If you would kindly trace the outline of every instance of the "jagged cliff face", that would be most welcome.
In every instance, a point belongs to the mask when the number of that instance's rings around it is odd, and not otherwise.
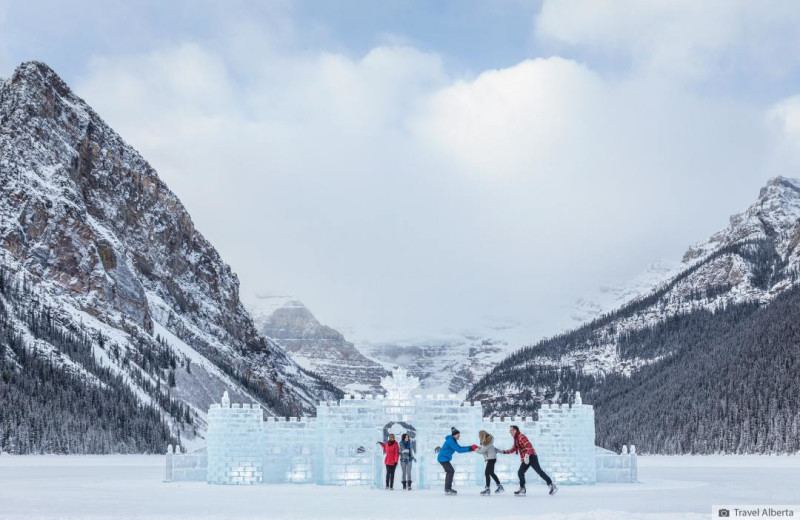
[[[263,335],[272,339],[287,351],[292,359],[301,366],[320,375],[342,389],[355,392],[384,393],[383,389],[380,385],[380,379],[388,374],[384,367],[361,354],[339,331],[321,324],[309,310],[300,302],[291,298],[262,296],[258,298],[248,306],[258,329]]]
[[[206,364],[204,381],[187,381],[175,391],[201,411],[222,387],[231,386],[244,394],[240,380],[261,391],[273,412],[310,412],[318,399],[330,397],[337,391],[298,369],[277,346],[260,336],[239,298],[238,279],[211,244],[197,230],[181,202],[158,177],[154,169],[118,135],[46,65],[34,62],[22,64],[10,79],[0,82],[0,242],[5,262],[35,281],[57,307],[72,309],[92,317],[107,335],[119,331],[119,338],[170,336],[176,348]],[[65,321],[75,317],[75,312],[62,314]]]

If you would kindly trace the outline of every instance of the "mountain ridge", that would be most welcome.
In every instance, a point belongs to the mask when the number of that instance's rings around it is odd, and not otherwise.
[[[317,402],[342,394],[338,389],[294,364],[278,346],[261,336],[240,300],[238,277],[197,229],[183,205],[147,161],[107,125],[50,67],[40,62],[24,62],[0,87],[0,196],[0,247],[5,267],[35,283],[63,328],[84,326],[96,344],[104,335],[113,338],[120,355],[111,359],[129,376],[134,392],[157,393],[149,386],[164,385],[172,396],[189,407],[196,420],[187,434],[202,435],[207,405],[227,388],[243,401],[261,403],[268,413],[279,415],[312,413]],[[193,373],[146,364],[150,352],[167,350],[182,363],[196,352],[201,360]],[[172,345],[166,343],[159,332],[170,332]]]
[[[581,326],[530,345],[504,359],[470,389],[469,398],[483,401],[492,414],[505,415],[533,413],[546,401],[569,403],[577,390],[597,401],[598,435],[615,446],[623,442],[645,445],[652,452],[680,453],[683,448],[705,452],[712,449],[711,445],[696,446],[689,438],[698,432],[690,427],[675,433],[655,428],[651,424],[664,424],[666,411],[654,406],[658,399],[647,392],[672,392],[668,382],[652,385],[641,374],[661,382],[667,372],[675,380],[686,380],[686,374],[695,373],[697,366],[681,365],[679,360],[702,359],[706,366],[715,362],[703,356],[702,348],[716,351],[720,372],[741,372],[742,352],[754,352],[753,346],[745,343],[743,337],[756,341],[746,328],[736,328],[743,333],[728,337],[729,332],[740,320],[764,330],[765,337],[773,334],[776,341],[784,341],[775,347],[775,359],[755,359],[750,362],[769,364],[779,362],[791,365],[800,345],[789,322],[778,332],[760,317],[769,315],[790,321],[800,319],[796,298],[781,295],[798,293],[800,267],[800,181],[776,176],[761,189],[757,200],[744,211],[731,217],[729,226],[689,248],[679,271],[650,292]],[[721,449],[754,453],[768,444],[782,450],[790,444],[779,430],[763,429],[760,433],[769,437],[769,443],[758,444],[754,439],[739,439]],[[732,386],[729,390],[743,406],[753,407],[754,420],[784,423],[788,418],[776,412],[768,418],[758,415],[763,412],[745,396],[760,392],[757,387]],[[686,381],[681,389],[699,402],[713,403],[713,396],[705,393],[710,385],[693,386]],[[782,384],[793,391],[795,383],[779,365],[773,369],[787,379],[780,381],[762,381],[760,385],[773,391]],[[711,418],[695,419],[704,428],[718,430],[724,413]],[[647,439],[620,439],[625,432],[648,432]],[[735,349],[727,353],[718,338],[726,336]],[[632,396],[639,391],[649,404],[649,410]],[[755,384],[752,378],[741,378],[743,386]],[[635,422],[624,422],[620,417],[635,418]]]

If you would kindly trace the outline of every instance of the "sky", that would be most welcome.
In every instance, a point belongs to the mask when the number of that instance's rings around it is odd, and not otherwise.
[[[7,77],[22,60],[39,59],[54,68],[104,119],[147,158],[188,209],[197,226],[239,275],[244,300],[258,294],[291,295],[301,300],[325,323],[383,334],[419,335],[468,328],[495,320],[516,321],[545,333],[564,321],[572,302],[600,286],[628,281],[657,259],[679,260],[688,247],[726,226],[730,215],[746,209],[770,176],[800,177],[800,8],[794,0],[547,0],[337,1],[149,1],[133,2],[0,0],[0,77]]]

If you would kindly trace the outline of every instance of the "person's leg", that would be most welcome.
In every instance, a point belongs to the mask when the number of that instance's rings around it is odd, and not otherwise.
[[[551,485],[552,481],[548,475],[541,468],[538,460],[538,456],[534,454],[534,455],[530,456],[530,465],[539,476],[544,480],[547,485]]]
[[[407,463],[407,479],[406,477],[407,485],[408,489],[411,489],[412,477],[412,466],[413,462],[414,461],[410,460]]]
[[[446,474],[445,481],[445,490],[451,489],[455,471],[454,468],[450,462],[440,462]]]
[[[393,488],[395,472],[396,470],[396,464],[390,466],[390,475],[389,484],[390,488]]]
[[[500,483],[498,476],[495,473],[496,459],[489,459],[487,466],[487,471],[489,471],[489,475],[487,476],[487,488],[490,484],[488,477],[492,478],[499,487]]]
[[[385,467],[386,467],[386,473],[385,484],[386,488],[389,488],[390,482],[391,466],[387,464]]]
[[[529,465],[522,462],[520,466],[518,472],[518,476],[521,490],[522,488],[523,490],[526,486],[525,477],[525,473],[530,466]]]
[[[493,464],[494,460],[487,460],[485,464],[485,486],[487,489],[490,485],[490,476],[493,470]]]

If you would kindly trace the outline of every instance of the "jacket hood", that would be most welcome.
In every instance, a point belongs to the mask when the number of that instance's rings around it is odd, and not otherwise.
[[[483,446],[487,446],[493,443],[493,436],[484,430],[481,430],[479,433],[480,444]]]

